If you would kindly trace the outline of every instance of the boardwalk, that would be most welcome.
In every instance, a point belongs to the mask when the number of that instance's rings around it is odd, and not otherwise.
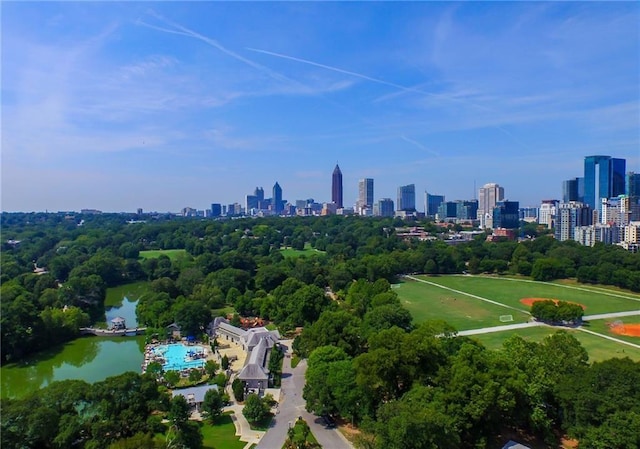
[[[146,331],[147,327],[136,327],[138,328],[124,329],[114,330],[94,328],[80,328],[80,333],[83,335],[91,335],[107,337],[120,336],[128,336],[143,335]]]

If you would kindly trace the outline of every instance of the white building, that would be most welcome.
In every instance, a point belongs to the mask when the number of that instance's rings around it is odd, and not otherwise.
[[[484,229],[486,228],[493,229],[493,209],[497,204],[497,202],[504,200],[504,188],[495,183],[488,183],[479,189],[478,212],[477,214],[480,221],[480,228]]]

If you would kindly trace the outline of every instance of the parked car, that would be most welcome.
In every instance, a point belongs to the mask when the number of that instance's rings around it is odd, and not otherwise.
[[[322,418],[326,428],[334,428],[336,425],[335,420],[329,415],[323,415]]]

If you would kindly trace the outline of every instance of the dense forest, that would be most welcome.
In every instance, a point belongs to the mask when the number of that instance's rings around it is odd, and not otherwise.
[[[554,443],[562,432],[580,438],[580,448],[631,448],[640,445],[640,364],[622,358],[589,365],[585,351],[574,338],[562,332],[538,344],[512,338],[501,351],[492,351],[469,339],[458,337],[447,323],[425,323],[417,328],[389,285],[402,273],[444,274],[465,272],[521,275],[544,281],[575,277],[579,282],[609,284],[640,292],[640,256],[611,245],[581,246],[532,231],[524,242],[486,242],[483,235],[467,243],[449,244],[444,240],[450,232],[430,222],[340,216],[244,219],[221,221],[159,217],[143,223],[128,223],[127,215],[2,214],[1,293],[2,363],[77,337],[79,328],[102,318],[106,288],[138,280],[149,281],[149,292],[141,298],[137,308],[138,322],[156,332],[175,321],[189,333],[197,333],[225,307],[245,316],[258,316],[274,322],[283,332],[303,325],[304,330],[294,343],[297,353],[310,359],[305,397],[309,410],[343,417],[365,430],[361,445],[378,448],[491,447],[492,440],[507,430],[520,430]],[[76,447],[105,447],[123,438],[142,438],[154,428],[146,420],[152,410],[167,408],[149,385],[140,408],[145,421],[124,433],[106,431],[107,438],[93,437],[93,430],[110,413],[129,415],[131,411],[104,408],[92,391],[99,384],[72,387],[66,400],[63,388],[54,383],[41,392],[60,396],[48,406],[37,397],[2,402],[3,447],[62,447],[70,440],[56,434],[49,446],[39,444],[51,429],[37,427],[40,421],[25,410],[39,410],[66,425]],[[437,239],[428,241],[401,239],[394,229],[400,226],[423,226]],[[181,257],[139,258],[140,250],[185,249]],[[32,422],[34,437],[17,446],[11,432],[23,425]],[[283,257],[283,248],[312,249],[299,257]]]

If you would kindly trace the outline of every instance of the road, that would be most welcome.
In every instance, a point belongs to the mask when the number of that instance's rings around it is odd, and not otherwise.
[[[305,408],[305,402],[302,396],[307,366],[306,360],[302,360],[295,368],[291,369],[291,342],[280,341],[287,347],[287,355],[283,362],[283,375],[281,387],[281,401],[279,405],[279,411],[273,419],[270,427],[255,449],[281,449],[287,437],[287,431],[290,425],[293,426],[300,415],[307,422],[313,434],[324,449],[353,449],[353,447],[337,429],[326,429],[320,418],[307,412]]]

